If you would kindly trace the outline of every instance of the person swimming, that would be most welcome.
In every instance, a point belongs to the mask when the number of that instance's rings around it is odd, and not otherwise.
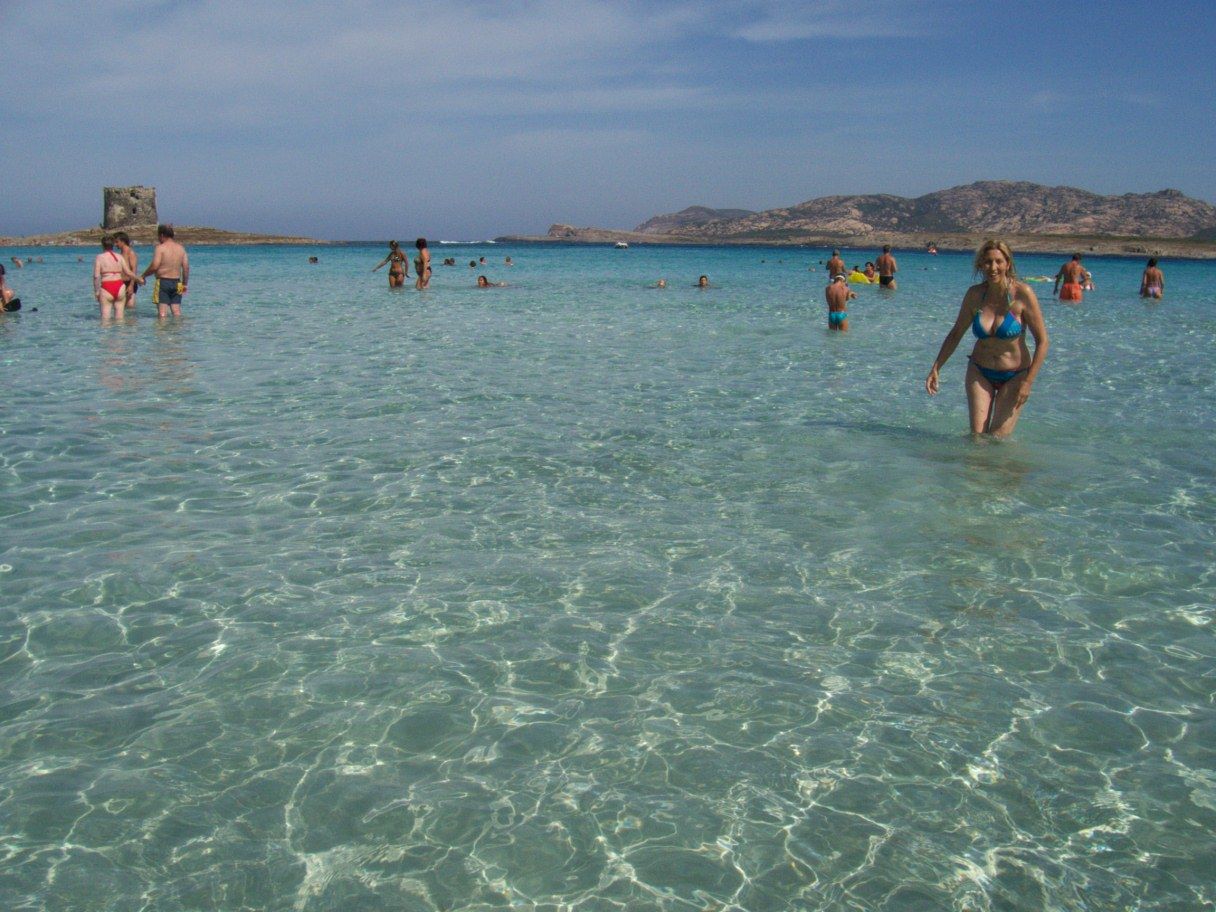
[[[702,274],[699,278],[695,286],[701,288],[707,288],[711,287],[709,280],[707,275]]]
[[[940,387],[939,373],[969,328],[977,341],[970,355],[965,381],[972,435],[989,434],[1003,438],[1013,431],[1049,347],[1049,339],[1037,299],[1030,287],[1017,279],[1012,253],[1005,242],[991,239],[978,250],[974,262],[975,272],[985,275],[985,281],[968,289],[954,324],[945,339],[925,381],[925,388],[929,395],[936,395]],[[1035,349],[1032,358],[1025,340],[1027,329],[1034,339]]]

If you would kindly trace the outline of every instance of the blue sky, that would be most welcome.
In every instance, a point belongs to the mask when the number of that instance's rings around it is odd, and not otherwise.
[[[505,233],[543,233],[552,222],[629,228],[651,216],[695,204],[763,210],[829,194],[883,192],[911,196],[980,179],[1014,179],[1076,186],[1102,193],[1148,192],[1170,187],[1216,202],[1212,2],[924,2],[920,0],[654,0],[644,3],[586,0],[306,2],[126,0],[74,3],[0,0],[1,236],[82,227],[100,221],[102,185],[156,186],[162,217],[181,223],[349,240],[424,235],[437,239],[479,239]]]

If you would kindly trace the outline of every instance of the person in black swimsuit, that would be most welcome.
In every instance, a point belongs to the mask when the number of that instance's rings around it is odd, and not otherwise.
[[[421,290],[427,288],[432,274],[431,259],[426,239],[418,238],[415,244],[418,254],[414,260],[416,276],[416,289]]]

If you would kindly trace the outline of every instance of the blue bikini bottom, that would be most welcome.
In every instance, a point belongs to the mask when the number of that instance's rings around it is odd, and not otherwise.
[[[1026,373],[1029,368],[1023,368],[1015,370],[1000,370],[987,368],[978,364],[972,357],[971,362],[979,371],[984,378],[994,386],[998,387],[1010,381],[1021,374]]]

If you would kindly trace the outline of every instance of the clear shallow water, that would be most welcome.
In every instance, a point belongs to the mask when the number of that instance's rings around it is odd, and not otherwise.
[[[4,398],[0,444],[0,903],[12,909],[671,909],[1200,909],[1216,903],[1216,726],[1213,341],[1216,265],[1166,262],[1168,299],[1147,306],[1135,297],[1141,261],[1092,260],[1099,289],[1076,309],[1043,300],[1054,347],[1013,441],[983,446],[965,437],[964,346],[944,370],[944,394],[929,400],[920,385],[970,279],[968,257],[903,255],[899,292],[862,289],[847,336],[826,333],[821,283],[805,271],[825,251],[435,247],[463,265],[438,268],[429,293],[387,291],[376,248],[299,249],[195,249],[185,320],[161,325],[147,315],[102,327],[76,251],[40,250],[47,262],[9,273],[30,312],[0,318]],[[1023,258],[1022,274],[1055,273],[1058,258]],[[512,287],[478,291],[470,286],[482,270]],[[689,288],[703,271],[720,287]]]

